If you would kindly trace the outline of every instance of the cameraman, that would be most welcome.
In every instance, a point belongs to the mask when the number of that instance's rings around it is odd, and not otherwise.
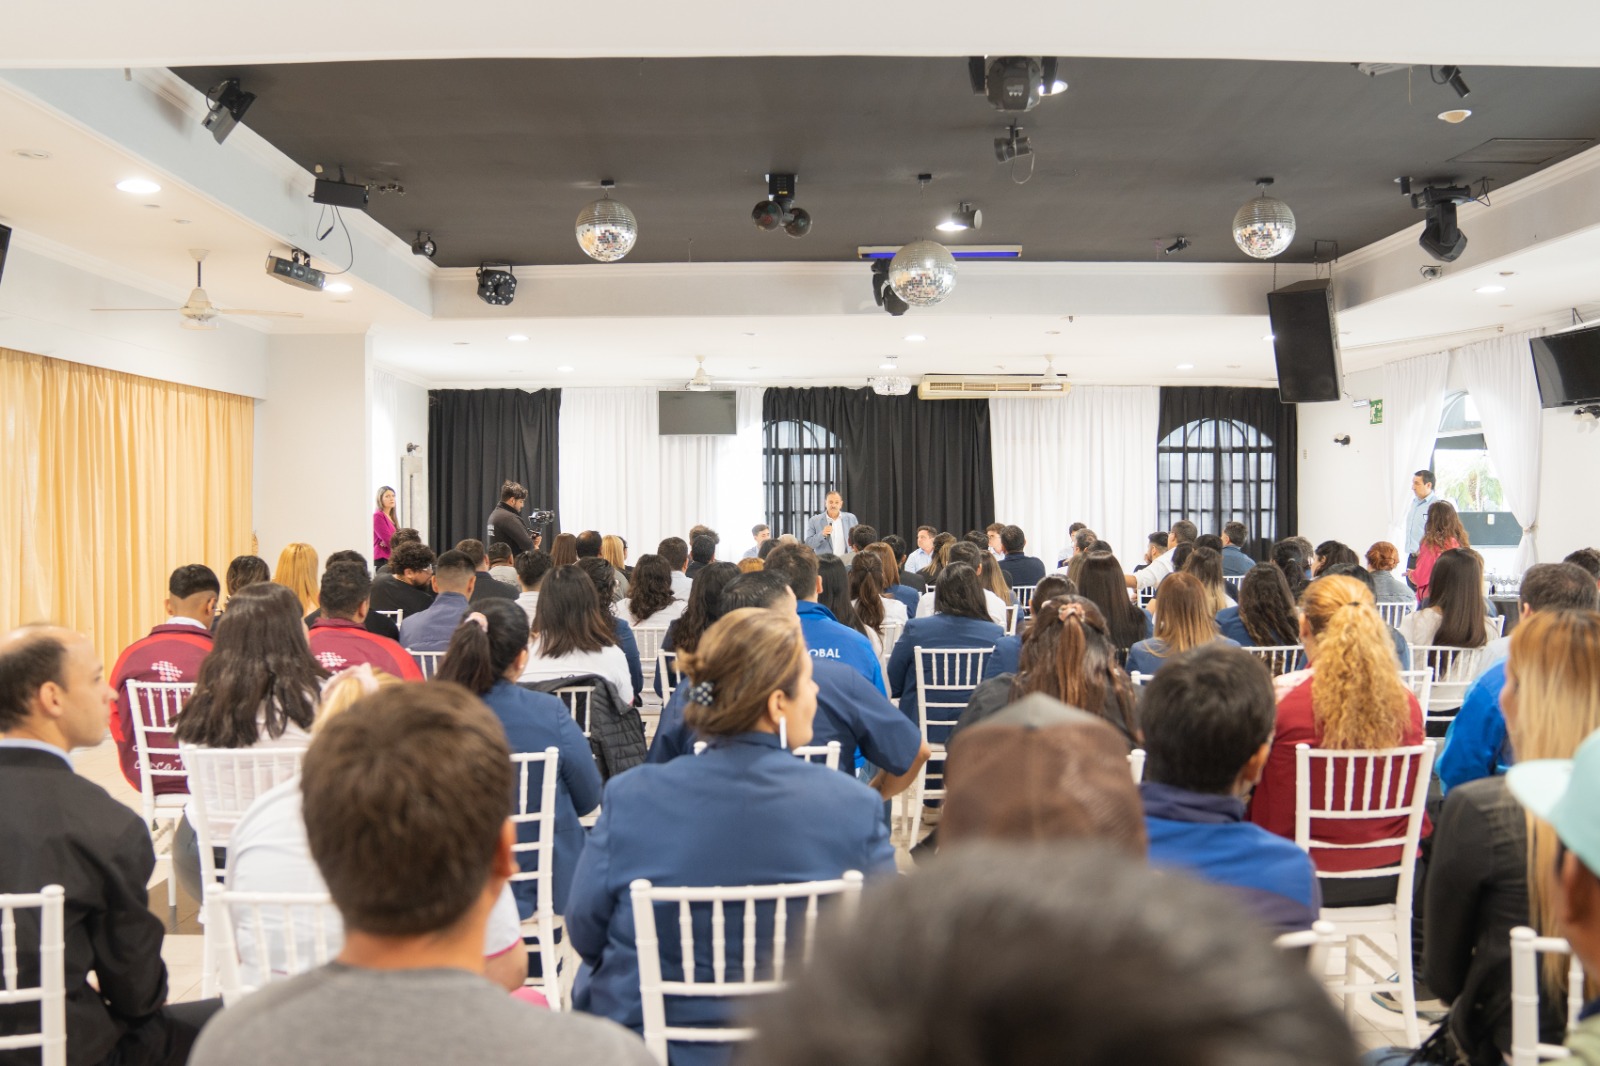
[[[514,557],[534,548],[534,540],[521,513],[527,501],[527,490],[517,482],[507,480],[502,483],[499,503],[490,514],[487,524],[488,540],[490,544],[503,543],[511,547]]]

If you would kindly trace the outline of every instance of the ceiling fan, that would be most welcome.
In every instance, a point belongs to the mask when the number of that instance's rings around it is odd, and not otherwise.
[[[186,303],[179,308],[93,308],[94,311],[178,312],[182,319],[180,324],[182,328],[194,330],[214,330],[216,326],[215,318],[219,315],[239,315],[273,317],[303,317],[302,313],[266,310],[222,309],[212,303],[202,286],[203,262],[209,251],[204,249],[190,249],[189,254],[196,260],[196,286],[191,292]]]

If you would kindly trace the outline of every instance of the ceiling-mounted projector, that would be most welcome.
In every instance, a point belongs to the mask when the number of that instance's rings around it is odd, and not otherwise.
[[[314,291],[322,291],[326,278],[325,273],[311,266],[309,254],[297,249],[291,252],[291,258],[287,259],[269,253],[266,260],[266,273],[280,281]]]

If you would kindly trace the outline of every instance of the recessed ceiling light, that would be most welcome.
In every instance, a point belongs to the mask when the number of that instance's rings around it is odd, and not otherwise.
[[[191,220],[184,218],[175,218],[173,221],[177,224],[182,225],[186,225],[191,224]]]
[[[457,342],[452,342],[453,346],[467,346],[471,343],[467,341],[455,341]]]
[[[921,342],[926,340],[925,336],[920,334],[908,334],[903,339],[908,342]]]
[[[129,178],[117,183],[116,188],[121,191],[138,195],[148,195],[160,191],[161,187],[158,183],[145,178]]]
[[[161,205],[154,203],[147,203],[142,206],[148,209],[158,209]]]
[[[1516,272],[1507,270],[1508,271],[1500,271],[1499,276],[1503,277],[1507,277],[1514,276]]]
[[[1442,121],[1452,124],[1459,124],[1472,115],[1471,109],[1452,109],[1440,113],[1437,117]]]
[[[1194,364],[1190,363],[1186,363],[1182,364],[1178,364],[1176,368],[1179,370],[1190,370],[1194,369]]]
[[[13,154],[21,158],[34,161],[41,161],[51,158],[51,153],[45,150],[21,148],[15,149]]]
[[[1044,335],[1048,335],[1052,336],[1061,334],[1059,330],[1047,330]]]
[[[744,331],[742,336],[750,337],[754,337],[758,334],[754,331]]]
[[[572,372],[574,368],[569,365],[563,365],[557,367],[558,372],[567,373]]]
[[[1478,294],[1494,294],[1506,291],[1505,286],[1496,284],[1489,284],[1481,286],[1474,290]]]
[[[897,363],[891,360],[880,364],[879,369],[891,371],[898,369]]]
[[[353,287],[349,284],[345,282],[334,281],[328,282],[324,285],[324,291],[339,294],[349,293],[353,291]]]
[[[529,339],[528,335],[522,334],[513,334],[508,335],[507,340],[513,342],[525,342]]]

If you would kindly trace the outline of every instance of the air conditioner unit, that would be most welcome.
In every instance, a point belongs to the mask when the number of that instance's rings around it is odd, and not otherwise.
[[[922,376],[918,388],[918,397],[925,400],[954,399],[973,399],[989,397],[1003,397],[1049,399],[1062,399],[1070,393],[1071,385],[1064,377],[1053,375],[935,375]]]

